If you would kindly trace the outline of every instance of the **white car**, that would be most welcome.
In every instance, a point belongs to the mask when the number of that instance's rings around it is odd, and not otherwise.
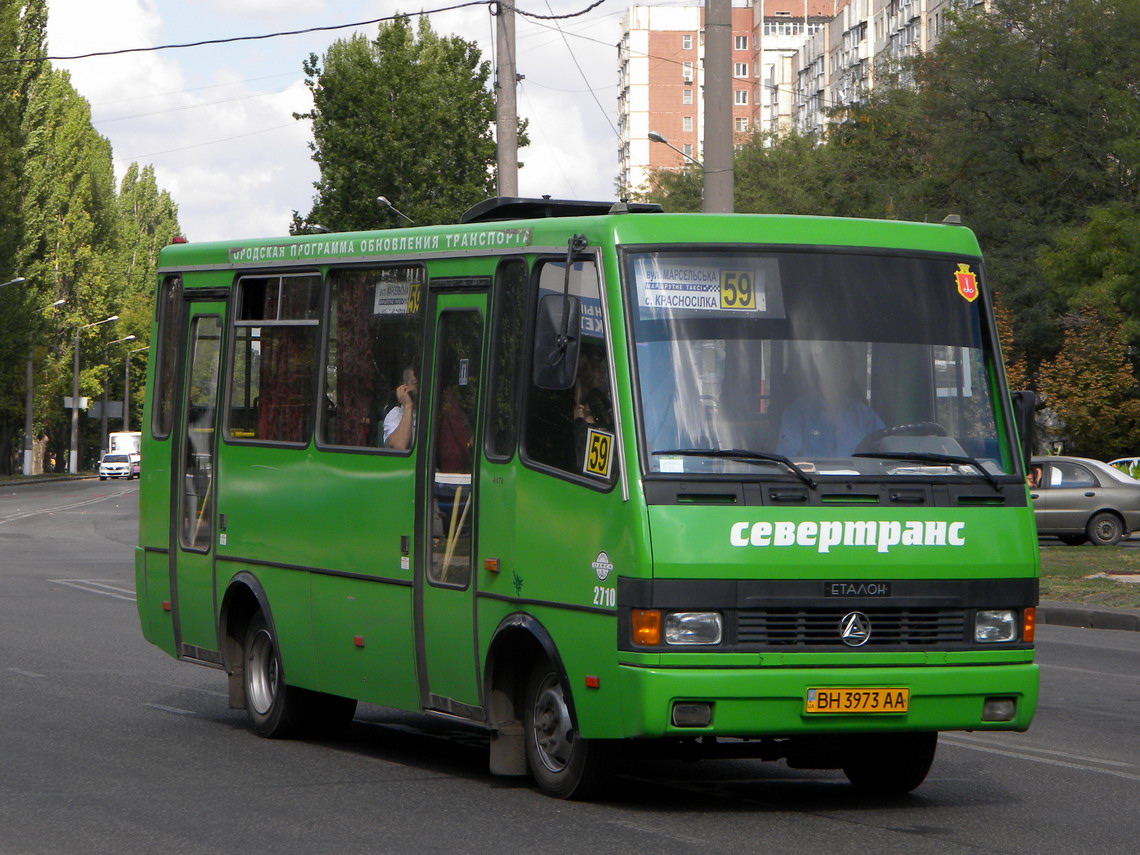
[[[125,453],[108,453],[103,455],[99,465],[99,480],[105,480],[109,478],[125,478],[129,480],[133,478],[135,474],[130,455]]]

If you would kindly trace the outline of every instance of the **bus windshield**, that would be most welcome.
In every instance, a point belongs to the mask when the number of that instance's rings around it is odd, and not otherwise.
[[[979,260],[972,258],[858,250],[629,251],[625,267],[639,395],[639,424],[646,473],[718,473],[764,475],[789,471],[788,463],[814,475],[921,476],[966,475],[990,479],[1017,471],[1007,427],[997,400],[996,355],[980,290]]]

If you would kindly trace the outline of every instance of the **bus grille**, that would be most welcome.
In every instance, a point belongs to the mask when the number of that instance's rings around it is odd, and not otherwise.
[[[771,608],[738,611],[737,640],[738,645],[759,645],[765,647],[795,647],[806,646],[851,649],[840,637],[839,626],[842,619],[851,609]],[[859,609],[869,620],[872,628],[869,640],[860,648],[960,646],[968,641],[965,632],[966,612],[961,609],[923,608],[893,608],[867,609]]]

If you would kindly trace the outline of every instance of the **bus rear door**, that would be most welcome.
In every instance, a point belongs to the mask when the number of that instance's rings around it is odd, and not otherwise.
[[[430,389],[430,419],[420,429],[426,460],[419,483],[418,556],[422,556],[416,578],[417,644],[423,707],[471,718],[481,718],[474,616],[476,538],[478,515],[476,434],[487,298],[485,293],[446,293],[437,295],[434,308],[435,350],[428,383],[420,382],[421,393]]]
[[[172,608],[176,648],[180,657],[220,663],[215,618],[214,564],[216,487],[215,468],[220,361],[222,350],[225,304],[215,299],[204,300],[187,289],[185,349],[179,382],[180,400],[171,444],[172,516],[170,551]]]

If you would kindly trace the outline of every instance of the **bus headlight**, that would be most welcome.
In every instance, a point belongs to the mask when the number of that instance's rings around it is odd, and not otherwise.
[[[985,643],[1010,642],[1017,639],[1017,616],[1015,610],[979,610],[976,614],[975,620],[974,637],[976,642]]]
[[[668,645],[716,645],[722,641],[722,616],[716,612],[672,612],[665,615],[664,628],[664,639]]]

